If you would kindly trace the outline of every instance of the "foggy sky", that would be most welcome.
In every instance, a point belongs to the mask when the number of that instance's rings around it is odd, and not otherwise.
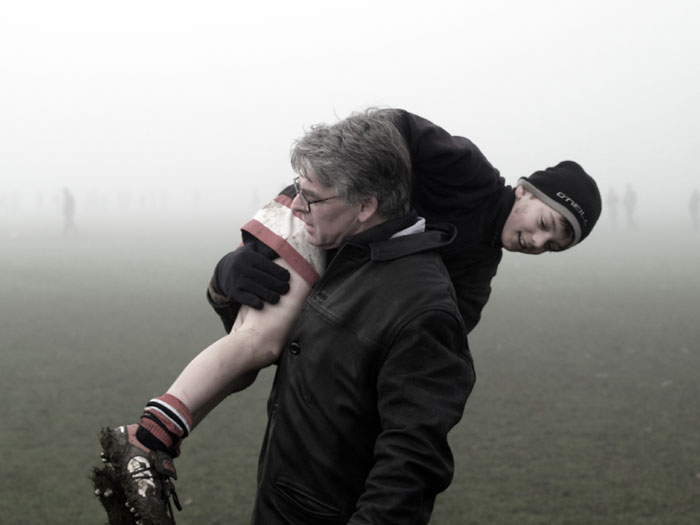
[[[630,182],[640,196],[640,212],[661,217],[683,212],[690,189],[700,186],[696,159],[700,146],[700,4],[692,0],[595,0],[371,1],[339,2],[298,0],[238,3],[225,1],[42,1],[5,2],[0,10],[0,185],[6,214],[10,193],[23,193],[25,210],[29,200],[51,202],[64,185],[81,195],[128,195],[133,204],[148,195],[168,193],[171,206],[194,201],[194,190],[213,209],[263,202],[293,177],[288,160],[290,143],[316,121],[330,122],[371,105],[402,107],[432,120],[452,132],[472,138],[511,185],[521,176],[568,158],[579,161],[597,180],[604,195],[612,187],[620,194]]]

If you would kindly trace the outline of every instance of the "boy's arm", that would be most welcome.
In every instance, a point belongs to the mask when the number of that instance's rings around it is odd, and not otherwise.
[[[402,135],[407,144],[411,159],[413,175],[412,203],[422,216],[425,210],[440,214],[449,222],[458,223],[458,216],[466,210],[470,209],[492,194],[502,181],[499,173],[472,141],[464,137],[451,134],[439,126],[424,118],[401,109],[386,109],[379,112],[389,118]],[[435,217],[427,215],[428,222],[436,222]]]
[[[489,300],[491,289],[491,280],[496,274],[497,268],[503,253],[499,251],[488,256],[478,258],[476,264],[464,265],[464,259],[452,254],[448,256],[443,255],[443,261],[449,273],[457,298],[457,303],[465,325],[467,333],[471,332],[480,320],[482,310]]]
[[[479,254],[474,252],[475,243],[487,233],[474,230],[484,227],[481,218],[493,195],[499,192],[504,183],[498,171],[490,163],[474,143],[464,137],[452,135],[441,127],[421,117],[400,109],[387,109],[379,111],[394,124],[406,141],[411,157],[413,173],[412,205],[429,223],[446,222],[454,224],[457,229],[457,237],[450,247],[441,253],[457,295],[459,307],[468,332],[472,330],[480,320],[481,312],[489,298],[491,290],[490,284],[501,258],[500,251],[496,253]]]
[[[457,297],[457,303],[465,325],[468,334],[473,330],[480,320],[482,311],[490,296],[491,290],[490,282],[474,282],[467,278],[462,280],[458,279],[454,280],[453,283]]]

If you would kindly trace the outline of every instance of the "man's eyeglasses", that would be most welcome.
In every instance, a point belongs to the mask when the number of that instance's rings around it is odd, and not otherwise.
[[[301,201],[306,207],[305,212],[309,214],[311,210],[310,208],[311,204],[314,204],[330,200],[339,197],[339,195],[335,195],[325,198],[320,199],[310,200],[304,195],[300,187],[299,182],[299,177],[295,177],[293,181],[293,185],[295,190]]]

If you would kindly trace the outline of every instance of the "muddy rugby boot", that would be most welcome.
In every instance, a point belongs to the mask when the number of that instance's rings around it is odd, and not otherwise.
[[[135,525],[136,521],[134,516],[126,505],[126,496],[118,482],[117,483],[116,473],[112,465],[107,464],[101,469],[93,468],[90,478],[93,483],[95,496],[99,498],[100,502],[107,513],[109,525]]]
[[[125,496],[126,506],[132,515],[135,525],[166,525],[175,523],[170,499],[172,495],[176,508],[181,509],[171,478],[176,480],[176,473],[172,458],[166,453],[159,451],[152,451],[144,447],[135,437],[138,425],[121,426],[115,429],[103,428],[100,434],[100,440],[103,450],[102,456],[107,468],[113,468],[114,479]]]

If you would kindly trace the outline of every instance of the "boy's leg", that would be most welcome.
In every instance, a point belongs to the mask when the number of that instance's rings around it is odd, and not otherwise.
[[[261,311],[245,306],[241,307],[230,334],[218,340],[204,350],[188,364],[166,393],[179,399],[189,410],[192,418],[192,425],[196,426],[205,416],[212,409],[226,397],[249,386],[254,380],[259,370],[274,363],[278,358],[287,335],[297,318],[310,289],[309,285],[283,259],[276,259],[276,263],[290,271],[290,291],[282,296],[277,304],[266,304]]]
[[[164,395],[148,402],[139,425],[102,430],[103,457],[123,485],[129,505],[145,524],[151,522],[146,516],[159,516],[163,519],[170,514],[168,497],[174,493],[169,477],[176,477],[171,457],[179,455],[180,442],[225,397],[250,385],[260,369],[271,364],[277,360],[287,334],[298,316],[310,287],[284,260],[275,261],[290,271],[290,289],[276,305],[267,305],[259,311],[245,306],[241,308],[231,333],[212,344],[191,361]]]

